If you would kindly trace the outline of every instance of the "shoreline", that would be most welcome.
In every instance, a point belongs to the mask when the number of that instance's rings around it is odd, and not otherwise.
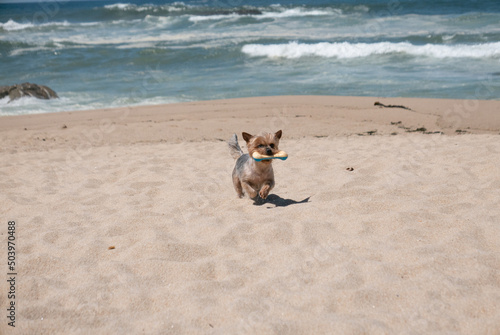
[[[331,136],[408,134],[409,132],[455,134],[477,133],[496,134],[500,133],[500,100],[465,100],[402,98],[320,96],[277,96],[205,101],[119,108],[0,117],[0,134],[5,145],[16,147],[20,138],[22,144],[34,147],[45,138],[44,145],[51,146],[75,140],[77,134],[91,131],[96,139],[109,143],[168,142],[215,140],[226,140],[232,133],[272,131],[282,128],[288,138],[300,138],[306,136],[326,137]],[[400,105],[412,109],[375,107],[376,102],[386,105]]]

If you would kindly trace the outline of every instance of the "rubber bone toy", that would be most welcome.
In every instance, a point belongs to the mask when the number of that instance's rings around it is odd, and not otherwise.
[[[263,160],[278,159],[285,160],[288,158],[288,154],[287,153],[283,151],[279,151],[279,152],[275,154],[270,156],[266,155],[259,154],[258,152],[254,152],[252,156],[254,160],[258,162]]]

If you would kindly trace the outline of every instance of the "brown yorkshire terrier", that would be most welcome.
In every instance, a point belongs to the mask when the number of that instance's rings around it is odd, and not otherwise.
[[[237,159],[232,175],[234,187],[240,199],[245,193],[254,200],[258,200],[258,195],[262,199],[266,199],[275,184],[272,164],[272,160],[265,160],[257,161],[252,158],[253,153],[257,152],[262,155],[271,156],[279,152],[279,141],[282,135],[282,131],[280,130],[273,134],[265,133],[259,136],[256,136],[243,132],[242,135],[247,144],[249,154],[244,154],[238,143],[237,135],[235,133],[228,142],[232,157]]]

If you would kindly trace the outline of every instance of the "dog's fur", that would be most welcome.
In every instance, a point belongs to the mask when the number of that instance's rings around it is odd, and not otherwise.
[[[228,142],[232,157],[237,159],[232,175],[234,187],[240,199],[245,194],[256,201],[258,196],[263,199],[266,199],[275,184],[272,164],[272,160],[264,160],[257,162],[252,158],[252,154],[256,151],[263,155],[273,155],[279,152],[279,141],[282,135],[282,131],[280,130],[273,134],[266,133],[256,136],[243,132],[242,135],[247,144],[249,154],[244,154],[238,143],[237,135],[235,133]]]

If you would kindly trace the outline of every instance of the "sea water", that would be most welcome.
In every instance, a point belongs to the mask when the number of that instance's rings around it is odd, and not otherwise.
[[[74,1],[42,0],[34,3],[0,3],[0,86],[29,82],[50,86],[61,98],[49,101],[25,98],[10,102],[8,98],[0,99],[0,115],[26,114],[244,97],[280,95],[328,95],[483,99],[500,99],[500,1],[400,0],[280,1],[204,0],[175,2],[154,0],[138,1]]]

